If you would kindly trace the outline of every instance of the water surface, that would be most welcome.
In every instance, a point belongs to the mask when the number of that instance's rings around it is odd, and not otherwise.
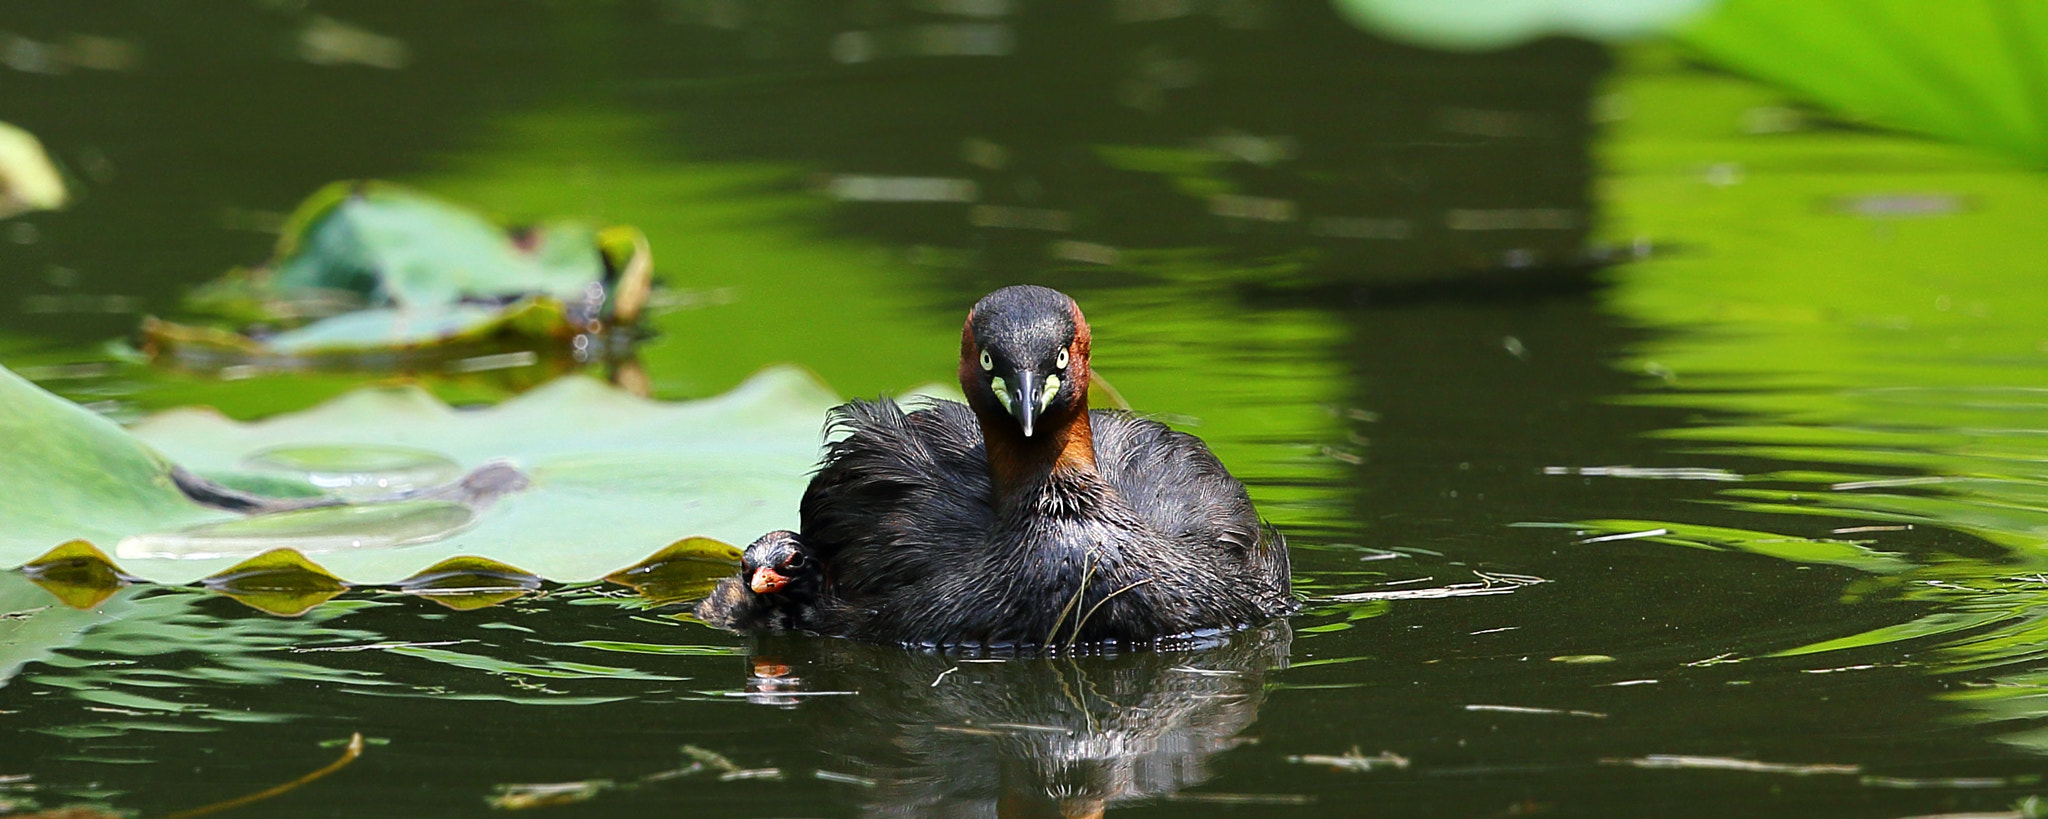
[[[1290,539],[1307,611],[1289,622],[1184,652],[990,661],[800,639],[750,640],[705,629],[614,585],[562,586],[472,611],[394,592],[356,590],[285,619],[199,589],[133,586],[77,611],[13,572],[0,576],[0,810],[85,802],[154,815],[259,791],[327,764],[352,731],[371,742],[349,768],[236,815],[470,815],[545,802],[558,814],[682,811],[724,815],[1444,814],[1901,816],[2005,809],[2040,791],[2041,565],[2045,335],[2034,320],[2040,178],[1957,150],[1824,122],[1756,133],[1756,112],[1789,110],[1780,94],[1658,55],[1552,40],[1493,55],[1441,55],[1380,42],[1323,12],[1264,4],[1112,4],[1113,15],[998,4],[850,4],[834,8],[680,2],[608,6],[340,4],[214,4],[174,17],[150,3],[24,13],[4,26],[39,44],[112,36],[139,49],[132,66],[0,68],[8,119],[39,134],[84,187],[77,207],[0,224],[0,361],[117,418],[198,402],[246,418],[306,407],[365,380],[349,373],[214,380],[107,365],[99,346],[220,271],[263,258],[280,215],[324,181],[392,177],[511,219],[563,214],[639,224],[651,237],[672,297],[640,359],[660,398],[710,396],[771,362],[800,362],[849,396],[948,381],[963,309],[989,287],[1030,279],[1074,294],[1095,324],[1097,366],[1135,406],[1206,438]],[[427,379],[457,402],[495,401],[520,381]],[[323,51],[325,24],[351,26],[354,50]]]

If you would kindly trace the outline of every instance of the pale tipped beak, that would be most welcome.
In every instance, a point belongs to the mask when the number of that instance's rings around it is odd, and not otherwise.
[[[750,589],[757,594],[766,594],[778,592],[788,585],[789,579],[771,568],[767,567],[762,567],[755,570],[749,581]]]
[[[1026,370],[1018,373],[1012,388],[1011,400],[1009,406],[1020,425],[1023,435],[1028,438],[1033,435],[1035,421],[1040,411],[1039,392],[1042,377],[1037,373]]]

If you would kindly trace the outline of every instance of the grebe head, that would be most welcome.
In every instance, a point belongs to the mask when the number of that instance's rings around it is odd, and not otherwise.
[[[746,578],[750,589],[757,594],[769,594],[782,591],[790,585],[809,576],[817,570],[817,565],[806,546],[790,531],[775,531],[764,535],[745,549],[742,556],[742,576]]]
[[[963,332],[960,383],[971,404],[998,406],[1014,421],[1025,438],[1032,437],[1048,418],[1067,418],[1076,409],[1084,409],[1089,377],[1090,332],[1077,303],[1062,293],[1045,287],[1022,285],[999,289],[981,299],[970,312]]]

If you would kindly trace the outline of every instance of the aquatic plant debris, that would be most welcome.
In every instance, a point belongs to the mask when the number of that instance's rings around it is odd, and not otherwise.
[[[1344,754],[1338,755],[1309,754],[1288,756],[1285,760],[1291,763],[1324,766],[1343,771],[1366,772],[1379,769],[1405,770],[1410,764],[1410,758],[1385,751],[1370,757],[1363,755],[1359,746],[1355,745]]]
[[[588,801],[604,793],[616,790],[629,790],[670,780],[704,774],[715,774],[718,781],[724,782],[761,779],[779,780],[785,777],[779,768],[744,768],[722,754],[694,745],[683,745],[680,752],[690,763],[678,768],[656,772],[628,780],[597,779],[552,783],[510,783],[496,785],[484,801],[493,808],[503,810],[521,810],[565,805]],[[819,779],[828,779],[821,771]]]
[[[1540,715],[1564,715],[1588,718],[1608,718],[1608,714],[1600,712],[1537,707],[1484,704],[1467,704],[1463,709],[1472,712],[1489,712]]]
[[[600,779],[574,782],[525,784],[501,784],[494,787],[494,793],[486,797],[486,803],[492,808],[504,810],[518,810],[565,805],[589,800],[617,785],[613,781]]]
[[[791,526],[808,471],[816,461],[821,420],[838,399],[801,369],[785,367],[766,370],[725,394],[689,403],[644,400],[587,377],[565,377],[493,407],[459,411],[414,387],[361,389],[305,411],[244,424],[200,408],[161,412],[125,430],[0,368],[0,434],[19,444],[0,452],[0,491],[17,500],[0,509],[0,567],[18,567],[55,554],[53,548],[76,540],[99,545],[92,555],[129,543],[112,562],[128,576],[161,583],[192,583],[220,575],[257,554],[283,549],[344,584],[392,585],[458,558],[489,560],[500,574],[566,582],[596,581],[685,540],[696,545],[670,559],[730,560],[730,542],[746,542],[762,531]],[[532,485],[485,506],[463,500],[415,502],[411,505],[331,507],[329,528],[275,527],[191,502],[172,481],[173,463],[202,477],[236,486],[307,488],[304,470],[265,472],[260,455],[307,445],[422,450],[469,470],[500,458],[516,466]],[[211,527],[204,549],[185,551],[142,547],[194,526]],[[240,543],[220,532],[228,521],[257,530]]]
[[[1382,600],[1442,599],[1447,598],[1506,594],[1531,586],[1549,582],[1543,578],[1527,575],[1473,571],[1473,575],[1480,579],[1476,582],[1455,583],[1439,587],[1346,593],[1330,596],[1327,600],[1345,602]]]
[[[1607,477],[1660,480],[1684,480],[1730,482],[1739,482],[1747,480],[1744,475],[1719,468],[1689,467],[1638,467],[1624,466],[1594,466],[1584,467],[1550,466],[1542,468],[1545,476],[1562,476]]]
[[[1804,764],[1764,762],[1727,757],[1655,754],[1634,758],[1607,758],[1600,760],[1601,764],[1653,769],[1696,769],[1781,774],[1797,776],[1824,775],[1860,775],[1863,771],[1862,766],[1853,764]]]

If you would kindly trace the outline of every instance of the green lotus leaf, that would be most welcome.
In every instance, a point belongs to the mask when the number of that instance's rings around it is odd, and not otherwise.
[[[1798,92],[1808,100],[1859,119],[1997,151],[2037,167],[2048,165],[2048,118],[2043,107],[2041,44],[2048,41],[2048,9],[2039,4],[1975,0],[1929,5],[1908,0],[1810,0],[1791,4],[1766,0],[1728,0],[1680,33],[1680,39],[1711,61]]]
[[[651,277],[651,252],[643,235],[628,226],[598,232],[578,223],[554,222],[508,233],[476,213],[390,183],[350,181],[334,183],[311,196],[289,219],[272,261],[257,270],[237,270],[194,290],[186,302],[190,309],[234,323],[235,328],[147,319],[140,330],[143,351],[156,360],[203,371],[235,366],[272,369],[413,367],[428,357],[474,355],[493,342],[563,341],[588,330],[594,320],[627,325],[638,319]]]
[[[416,387],[362,389],[302,412],[245,424],[205,409],[177,409],[146,418],[128,431],[0,369],[0,433],[22,444],[0,453],[0,488],[15,501],[0,507],[0,566],[22,566],[68,540],[83,539],[102,547],[128,574],[159,583],[188,583],[208,578],[273,549],[291,549],[349,584],[394,585],[454,558],[480,558],[552,581],[600,580],[693,535],[742,544],[766,530],[793,525],[799,497],[818,452],[820,423],[836,398],[805,371],[775,367],[723,395],[683,404],[646,400],[584,376],[560,379],[494,407],[454,409]],[[172,480],[172,464],[280,499],[304,495],[307,487],[360,500],[374,488],[416,492],[408,498],[242,516],[191,502]],[[497,462],[509,463],[525,475],[523,489],[491,495],[419,494],[421,484]]]
[[[1548,35],[1565,34],[1600,40],[1634,39],[1659,32],[1713,5],[1718,0],[1335,0],[1336,11],[1356,25],[1392,38],[1432,47],[1453,50],[1487,50],[1513,46]]]
[[[10,371],[0,368],[0,437],[9,443],[0,452],[0,510],[0,565],[18,566],[69,540],[83,539],[107,546],[134,532],[177,528],[233,517],[192,503],[170,480],[171,462],[118,425],[82,407],[52,395]]]
[[[289,220],[267,285],[282,296],[304,291],[345,293],[368,304],[413,308],[449,306],[464,300],[547,295],[563,301],[578,300],[587,286],[602,279],[604,269],[593,230],[569,222],[544,225],[512,237],[477,214],[389,182],[336,182],[311,196]]]

